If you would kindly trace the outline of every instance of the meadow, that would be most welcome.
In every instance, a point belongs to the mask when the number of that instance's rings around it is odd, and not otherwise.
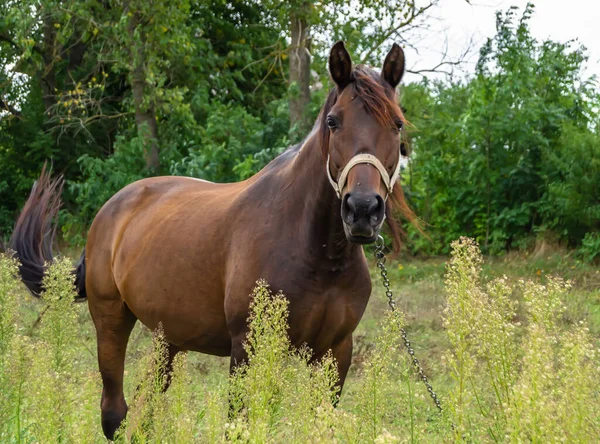
[[[138,324],[132,334],[126,364],[126,394],[129,405],[128,418],[116,442],[291,442],[598,442],[600,438],[600,393],[597,381],[600,374],[600,269],[577,261],[568,252],[552,249],[483,260],[476,243],[466,239],[454,244],[451,258],[396,260],[388,265],[393,290],[400,309],[394,316],[388,308],[377,271],[373,266],[374,291],[368,309],[356,332],[353,365],[338,406],[334,408],[336,372],[332,358],[318,364],[308,364],[309,350],[293,350],[286,338],[286,299],[272,293],[265,282],[257,282],[248,340],[249,364],[244,370],[229,379],[227,359],[191,353],[176,360],[171,387],[163,394],[164,343],[160,331],[152,332]],[[84,443],[105,442],[99,422],[100,377],[97,371],[94,329],[85,303],[74,303],[69,259],[58,260],[47,272],[43,301],[32,298],[17,279],[17,263],[4,255],[0,260],[0,437],[2,443]],[[443,415],[438,413],[426,390],[411,367],[401,341],[399,325],[405,325],[417,355],[444,407]]]

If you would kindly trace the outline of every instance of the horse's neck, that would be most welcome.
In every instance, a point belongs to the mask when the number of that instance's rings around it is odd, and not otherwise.
[[[301,219],[293,221],[304,242],[308,242],[313,252],[318,256],[337,261],[344,261],[360,250],[359,246],[351,244],[346,239],[342,224],[341,213],[341,204],[327,178],[325,168],[325,162],[317,134],[313,132],[307,139],[292,161],[285,166],[279,173],[282,180],[284,198],[289,199],[291,204],[300,210]]]

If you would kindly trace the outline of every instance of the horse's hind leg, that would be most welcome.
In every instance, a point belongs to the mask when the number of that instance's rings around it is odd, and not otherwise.
[[[97,333],[98,359],[103,385],[101,404],[101,420],[103,432],[107,438],[112,440],[116,431],[126,416],[127,410],[123,389],[124,360],[129,337],[137,319],[122,300],[118,294],[110,298],[98,298],[88,292],[90,309]]]

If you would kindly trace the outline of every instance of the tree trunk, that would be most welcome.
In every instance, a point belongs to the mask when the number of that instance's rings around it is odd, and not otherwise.
[[[140,33],[140,37],[138,40],[135,35],[136,28],[140,23],[139,13],[135,11],[131,11],[131,16],[128,28],[129,37],[131,46],[130,51],[132,63],[131,80],[131,84],[134,101],[135,115],[138,135],[143,140],[144,148],[144,154],[147,168],[152,171],[157,171],[159,167],[159,154],[157,125],[154,106],[144,101],[146,87],[145,58],[144,46],[145,40],[143,33]]]
[[[310,120],[308,114],[308,107],[310,100],[310,65],[311,61],[310,48],[310,24],[308,21],[308,14],[310,10],[310,2],[303,2],[296,8],[292,8],[290,17],[291,23],[291,46],[289,67],[290,71],[289,77],[290,85],[292,88],[289,105],[290,109],[290,121],[291,127],[297,126],[297,130],[304,136],[310,129]]]
[[[56,32],[55,23],[50,13],[49,14],[44,18],[43,27],[44,30],[42,48],[42,54],[43,64],[37,75],[38,76],[43,97],[42,98],[46,112],[49,113],[51,109],[56,103],[56,80],[55,65],[57,48],[56,47]]]
[[[134,69],[132,83],[132,90],[134,99],[136,126],[137,124],[138,136],[142,138],[144,145],[144,152],[147,168],[153,171],[159,170],[159,154],[157,128],[157,124],[153,107],[148,107],[144,105],[144,87],[145,79],[143,79],[143,68],[140,80],[140,74],[138,69]]]

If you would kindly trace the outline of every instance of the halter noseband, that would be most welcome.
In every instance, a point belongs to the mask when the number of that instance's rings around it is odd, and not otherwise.
[[[397,166],[392,176],[389,176],[386,169],[376,156],[362,153],[353,157],[343,169],[339,175],[337,183],[333,178],[330,171],[330,157],[328,154],[326,169],[328,178],[333,188],[337,195],[337,197],[341,199],[341,194],[346,182],[350,170],[355,166],[359,164],[371,164],[377,169],[380,174],[382,180],[386,186],[387,192],[385,199],[391,194],[395,183],[398,179],[400,172],[400,153],[399,153]]]

